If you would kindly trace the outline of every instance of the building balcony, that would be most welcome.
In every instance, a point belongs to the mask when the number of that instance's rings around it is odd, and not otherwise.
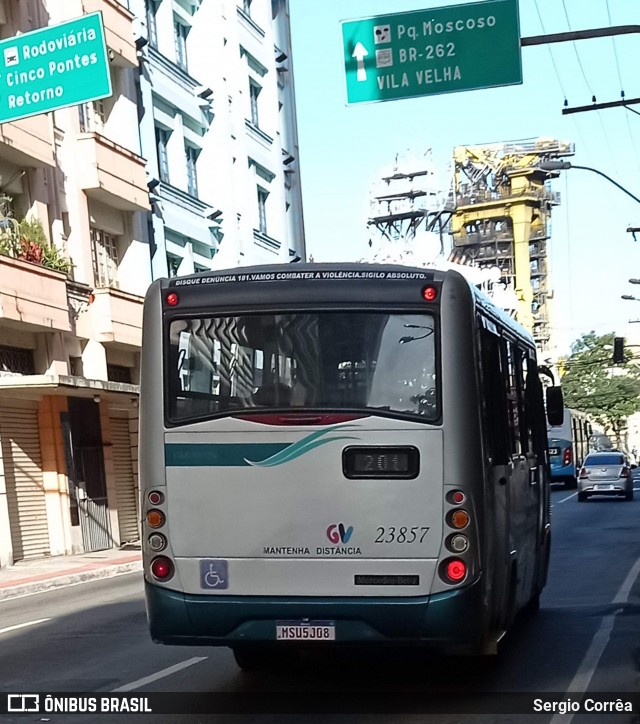
[[[104,344],[111,344],[131,348],[140,348],[142,341],[142,319],[143,297],[124,292],[113,288],[98,288],[93,290],[93,298],[86,312],[79,316],[76,327],[77,334],[82,338],[88,339],[92,338]]]
[[[29,167],[55,166],[53,137],[48,115],[42,114],[12,122],[0,124],[0,157],[9,161],[18,166]]]
[[[38,264],[27,262],[6,256],[0,255],[0,320],[32,326],[40,331],[71,331],[66,286],[67,277],[64,273],[51,270]]]
[[[152,46],[148,46],[149,63],[148,68],[149,81],[153,89],[154,94],[193,119],[204,129],[209,127],[213,116],[211,102],[196,95],[201,84],[175,63],[167,58]],[[158,109],[154,107],[154,116],[158,118]]]
[[[513,242],[513,232],[510,230],[494,231],[484,234],[476,232],[469,232],[465,234],[461,233],[454,237],[454,246],[492,245],[498,242]]]
[[[82,0],[83,9],[85,14],[101,11],[102,15],[107,46],[115,53],[114,63],[128,67],[137,67],[138,63],[134,41],[134,36],[132,24],[135,16],[122,4],[116,0]]]
[[[529,236],[530,240],[545,240],[549,238],[549,233],[546,225],[542,226],[532,226],[530,232]]]
[[[279,253],[281,246],[281,242],[271,237],[265,233],[255,228],[253,231],[254,244],[259,247],[270,252]]]
[[[126,211],[145,211],[150,209],[145,166],[145,160],[140,156],[97,133],[83,133],[78,136],[76,157],[79,170],[79,184],[88,196],[111,207]]]

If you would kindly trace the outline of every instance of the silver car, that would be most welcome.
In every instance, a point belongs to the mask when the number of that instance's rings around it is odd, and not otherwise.
[[[633,481],[630,462],[622,452],[593,452],[587,455],[579,472],[578,479],[578,502],[585,502],[590,495],[623,495],[627,501],[633,500]]]

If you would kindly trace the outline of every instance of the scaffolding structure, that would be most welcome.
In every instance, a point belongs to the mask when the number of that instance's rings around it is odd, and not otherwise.
[[[429,149],[422,157],[408,154],[397,154],[394,163],[374,185],[370,195],[370,211],[367,224],[371,234],[370,246],[376,247],[386,243],[412,240],[421,232],[431,232],[440,239],[440,253],[448,245],[450,219],[453,212],[450,194],[443,190],[440,178],[431,159],[431,153]]]

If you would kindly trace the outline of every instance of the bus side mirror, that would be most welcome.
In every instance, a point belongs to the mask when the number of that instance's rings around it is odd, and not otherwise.
[[[546,408],[549,425],[554,426],[560,426],[563,424],[564,414],[564,405],[562,389],[560,386],[547,387],[545,392],[546,396]]]

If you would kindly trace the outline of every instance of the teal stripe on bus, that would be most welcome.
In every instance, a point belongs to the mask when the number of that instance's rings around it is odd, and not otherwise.
[[[290,443],[218,444],[167,443],[165,447],[165,466],[170,467],[207,467],[230,466],[250,466],[248,461],[263,460],[289,447]]]

